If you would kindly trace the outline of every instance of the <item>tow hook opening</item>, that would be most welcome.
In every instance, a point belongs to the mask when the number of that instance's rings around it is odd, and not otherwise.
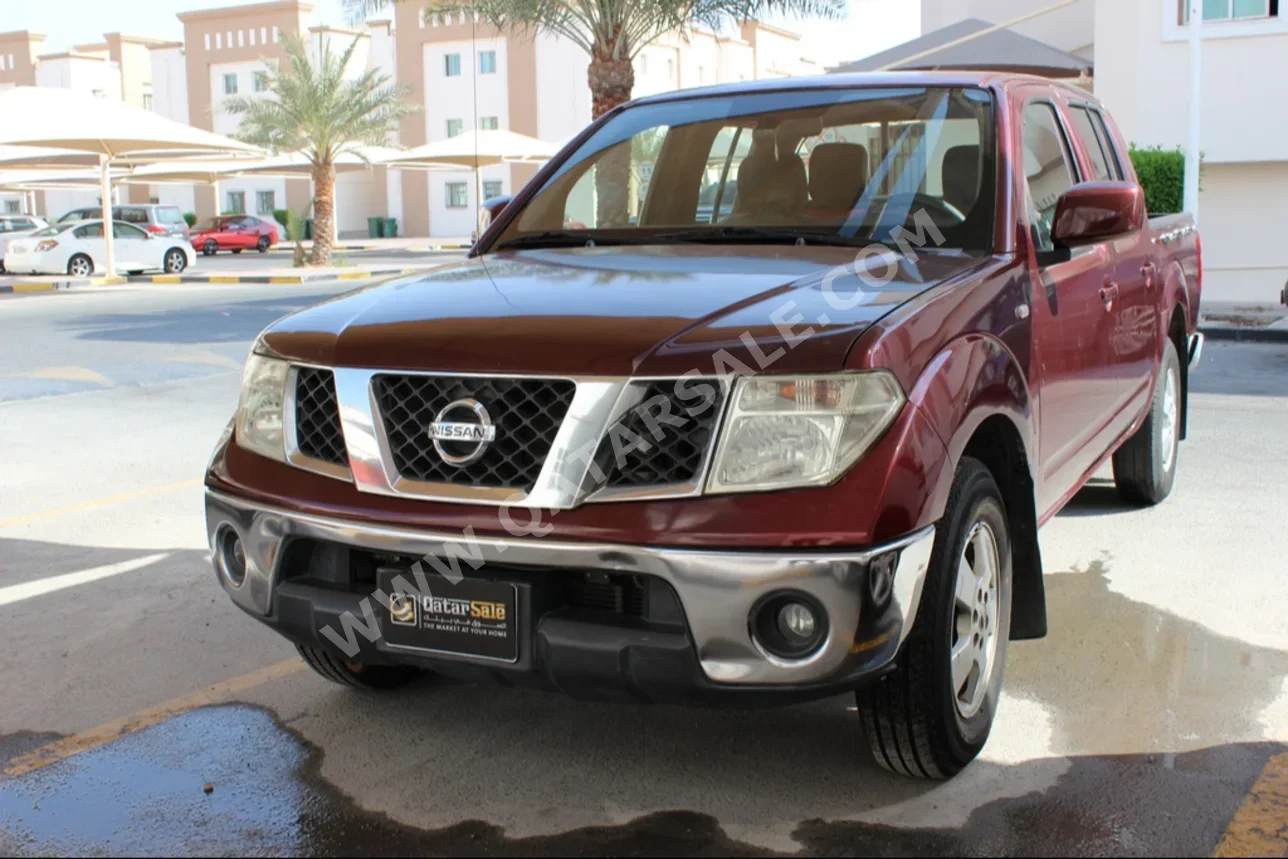
[[[214,551],[216,567],[222,577],[234,588],[239,588],[244,583],[246,575],[246,560],[244,544],[236,529],[230,525],[224,525],[217,532]]]

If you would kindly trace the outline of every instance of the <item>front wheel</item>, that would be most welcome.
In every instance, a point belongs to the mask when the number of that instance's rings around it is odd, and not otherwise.
[[[92,260],[87,256],[83,254],[76,254],[69,260],[67,270],[68,275],[75,277],[88,277],[92,275],[94,268]]]
[[[187,258],[185,253],[179,248],[172,248],[166,252],[163,264],[164,271],[168,274],[177,274],[183,272],[187,266]]]
[[[271,243],[268,236],[261,236],[257,243],[257,250],[261,253],[266,253],[269,249]]]
[[[1114,453],[1113,472],[1120,496],[1129,503],[1146,506],[1158,504],[1169,495],[1173,487],[1177,470],[1182,406],[1182,389],[1180,363],[1175,346],[1170,339],[1165,342],[1160,371],[1149,413],[1137,432]]]
[[[940,780],[955,776],[980,753],[991,731],[1002,684],[1011,620],[1012,551],[1003,501],[991,472],[977,460],[964,457],[954,479],[945,514],[937,532],[923,593],[912,631],[899,656],[896,669],[857,694],[867,739],[878,764],[898,774]]]
[[[351,687],[367,689],[390,689],[400,687],[422,676],[425,672],[418,668],[402,665],[370,665],[342,660],[322,649],[296,644],[297,650],[309,667],[322,677],[334,683]]]
[[[212,256],[217,252],[218,248],[217,242],[213,240],[207,240],[204,244],[202,249],[203,255]]]

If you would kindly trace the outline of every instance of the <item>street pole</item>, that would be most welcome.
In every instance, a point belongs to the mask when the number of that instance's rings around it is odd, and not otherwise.
[[[109,156],[100,153],[100,186],[102,206],[103,232],[105,242],[106,274],[109,278],[114,276],[114,251],[110,167]]]
[[[1202,47],[1203,5],[1202,0],[1189,0],[1190,91],[1188,144],[1185,153],[1184,196],[1184,209],[1192,215],[1197,222],[1199,215],[1199,188],[1201,132],[1202,60]]]

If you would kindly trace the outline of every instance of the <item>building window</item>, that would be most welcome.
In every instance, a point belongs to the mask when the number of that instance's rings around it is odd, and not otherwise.
[[[233,95],[238,93],[238,84],[237,75],[233,73],[223,74],[223,91],[225,95]]]
[[[20,201],[16,200],[6,200],[6,212],[10,214],[16,214],[20,213]]]
[[[252,47],[256,46],[256,30],[252,27],[249,31],[249,43]]]
[[[217,50],[222,49],[223,46],[222,35],[221,33],[215,33],[215,46]]]
[[[499,130],[499,118],[495,116],[486,116],[480,118],[479,125],[480,130]]]
[[[494,74],[497,70],[497,58],[496,51],[483,51],[479,53],[479,70],[481,74]]]
[[[92,96],[100,99],[105,99],[106,95],[105,90],[101,89],[92,89]]]
[[[667,57],[667,78],[668,82],[673,82],[675,79],[675,61],[673,57]]]
[[[245,191],[229,191],[227,194],[227,204],[226,213],[245,214],[246,210],[245,201]]]
[[[462,182],[447,182],[445,186],[446,190],[446,207],[450,209],[468,208],[468,183]]]
[[[1279,0],[1201,0],[1204,21],[1224,21],[1275,17],[1279,16]],[[1178,0],[1178,20],[1183,25],[1188,23],[1190,10],[1189,0]]]
[[[503,195],[502,180],[488,180],[483,182],[483,195],[485,200],[489,200]]]
[[[142,93],[142,104],[143,108],[150,111],[154,109],[154,98],[152,93]]]
[[[278,43],[280,38],[280,28],[275,26],[272,31],[272,40],[274,44]]]
[[[275,208],[275,191],[257,191],[256,196],[257,205],[256,208],[257,213],[264,214],[272,214]]]
[[[699,65],[697,69],[698,84],[704,84],[706,81],[706,71],[704,66]]]
[[[260,32],[260,43],[264,45],[268,45],[268,34],[267,27],[261,27]]]
[[[459,135],[463,132],[463,120],[459,119],[448,119],[446,122],[446,132],[448,139]]]
[[[204,42],[205,50],[209,51],[211,48],[211,37],[209,33],[204,35]]]
[[[239,30],[237,34],[238,47],[245,47],[245,31]]]
[[[261,71],[256,71],[253,76],[253,90],[256,92],[266,92],[269,88],[268,73]]]
[[[454,53],[445,55],[445,75],[449,77],[457,76],[461,76],[461,58],[459,53]]]
[[[648,60],[647,55],[641,54],[639,57],[639,72],[641,76],[646,76],[648,73]]]

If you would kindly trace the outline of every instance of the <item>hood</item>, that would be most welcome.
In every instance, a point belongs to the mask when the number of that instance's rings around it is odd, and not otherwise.
[[[448,265],[423,276],[376,285],[323,302],[278,321],[262,336],[266,348],[286,358],[325,365],[417,370],[604,375],[680,375],[696,368],[704,374],[771,367],[776,372],[840,370],[855,339],[879,318],[926,289],[982,263],[982,258],[959,254],[924,254],[916,264],[891,255],[895,276],[884,286],[858,276],[853,248],[671,245],[644,247],[570,248],[503,252]],[[891,269],[874,253],[865,267],[884,279]]]

